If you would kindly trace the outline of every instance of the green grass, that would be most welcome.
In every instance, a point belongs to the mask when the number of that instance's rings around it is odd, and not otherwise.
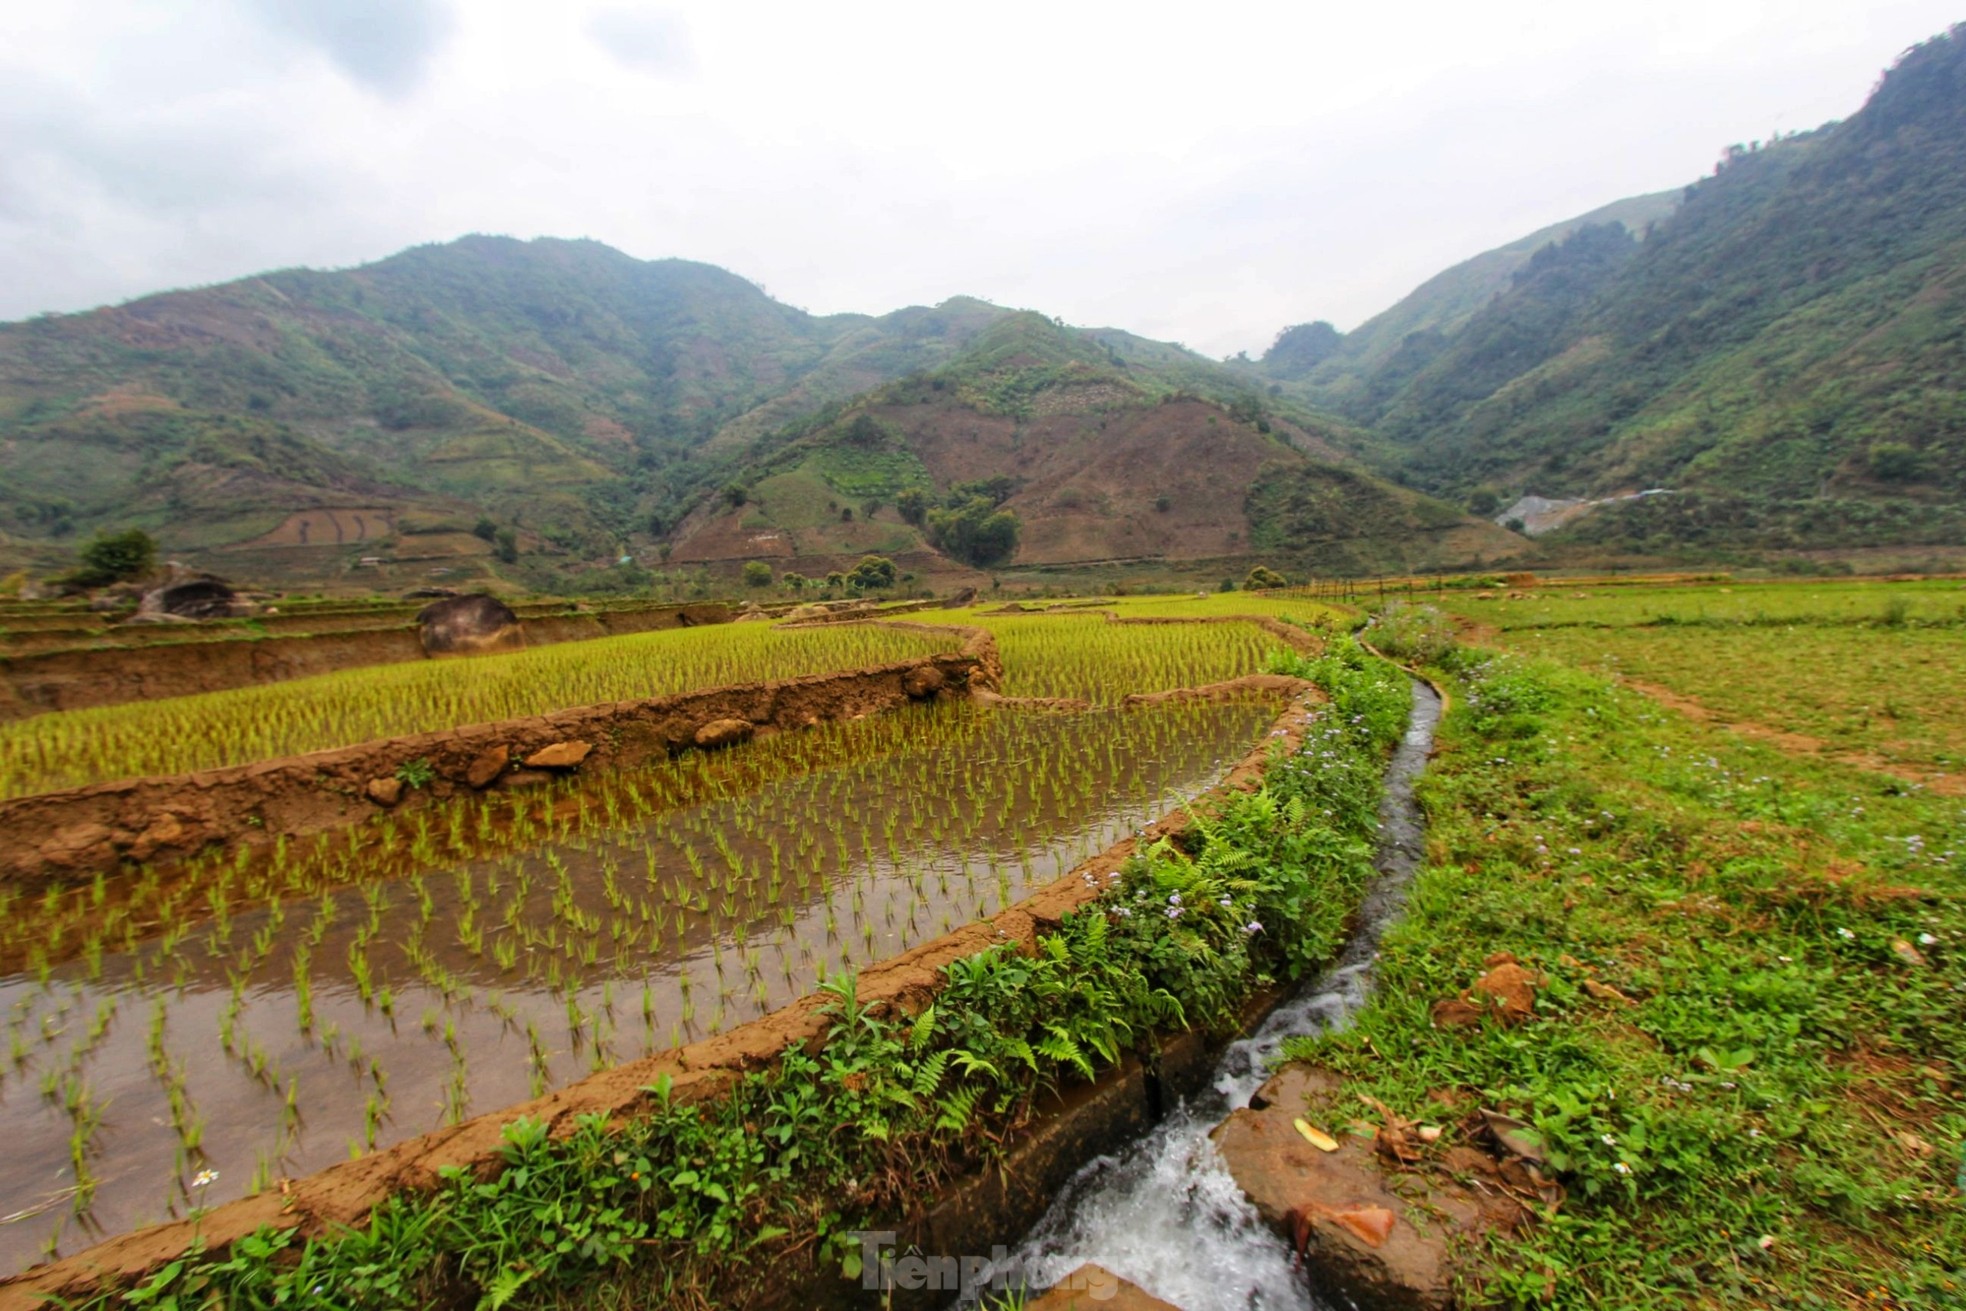
[[[1893,583],[1875,581],[1737,582],[1649,586],[1549,580],[1525,590],[1496,586],[1487,597],[1452,591],[1439,599],[1442,607],[1473,621],[1504,630],[1587,626],[1700,625],[1814,623],[1878,624],[1895,614],[1900,622],[1948,623],[1966,620],[1966,584],[1950,578]]]
[[[1883,765],[1924,775],[1955,773],[1966,756],[1966,703],[1955,692],[1966,678],[1966,588],[1953,579],[1911,583],[1829,582],[1640,587],[1544,586],[1489,600],[1458,594],[1441,600],[1442,607],[1499,631],[1507,648],[1666,687],[1729,719],[1817,739],[1831,752],[1862,754]]]
[[[1407,913],[1382,944],[1378,993],[1348,1032],[1294,1043],[1290,1053],[1346,1075],[1349,1119],[1369,1093],[1403,1116],[1449,1127],[1442,1148],[1477,1135],[1475,1107],[1499,1109],[1532,1124],[1567,1195],[1518,1231],[1469,1254],[1466,1305],[1623,1309],[1700,1306],[1953,1308],[1966,1301],[1966,1213],[1961,1180],[1966,1104],[1966,807],[1825,761],[1793,758],[1684,719],[1586,672],[1507,656],[1467,676],[1421,791],[1430,822],[1428,853]],[[1534,1019],[1518,1027],[1435,1028],[1430,1007],[1470,986],[1501,950],[1543,976]]]

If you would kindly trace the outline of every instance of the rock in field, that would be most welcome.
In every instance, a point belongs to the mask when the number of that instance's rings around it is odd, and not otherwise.
[[[1515,1205],[1498,1198],[1484,1199],[1430,1174],[1400,1171],[1398,1192],[1370,1137],[1343,1137],[1334,1151],[1315,1146],[1297,1127],[1313,1091],[1327,1098],[1338,1086],[1333,1075],[1293,1065],[1267,1082],[1248,1108],[1233,1112],[1211,1135],[1224,1164],[1267,1225],[1303,1254],[1312,1283],[1331,1299],[1369,1311],[1445,1311],[1453,1305],[1449,1239],[1457,1231],[1468,1234],[1514,1222]]]
[[[1029,1304],[1029,1311],[1169,1311],[1180,1311],[1175,1306],[1145,1292],[1132,1283],[1093,1263],[1087,1263],[1075,1269],[1049,1291]]]
[[[579,765],[593,750],[593,744],[583,741],[575,740],[551,744],[525,757],[523,762],[528,768],[541,769],[570,769]]]
[[[510,759],[510,747],[500,744],[486,748],[472,759],[466,768],[465,779],[472,788],[481,790],[489,786],[505,771]]]
[[[912,669],[904,676],[903,687],[907,695],[916,699],[924,699],[932,696],[944,686],[946,678],[941,669],[932,665],[922,665]]]
[[[708,722],[697,728],[693,739],[696,746],[702,749],[711,749],[732,745],[749,740],[755,730],[754,725],[745,719],[726,718]]]
[[[416,616],[424,651],[430,656],[476,654],[521,649],[524,645],[523,630],[514,611],[496,598],[483,594],[472,594],[439,600],[423,608]]]
[[[370,780],[366,787],[366,794],[369,800],[382,807],[393,807],[400,801],[404,788],[403,782],[393,777],[378,777]]]

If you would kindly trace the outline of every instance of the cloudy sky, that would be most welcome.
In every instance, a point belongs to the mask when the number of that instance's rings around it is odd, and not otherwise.
[[[1661,0],[1622,6],[1520,0],[1335,6],[1320,2],[891,4],[523,2],[519,0],[72,0],[0,6],[0,319],[81,308],[291,264],[345,266],[469,232],[596,237],[640,257],[679,256],[723,264],[810,311],[880,311],[961,293],[1175,341],[1215,354],[1261,350],[1284,324],[1322,317],[1351,328],[1448,264],[1618,197],[1679,186],[1706,171],[1724,146],[1849,115],[1900,50],[1966,16],[1957,0]]]

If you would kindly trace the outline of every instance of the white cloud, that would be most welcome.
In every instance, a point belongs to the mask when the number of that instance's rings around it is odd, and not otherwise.
[[[441,0],[245,0],[274,30],[286,32],[317,49],[353,80],[390,96],[403,96],[415,89],[452,28],[451,12]]]
[[[687,24],[673,12],[631,8],[601,10],[590,18],[587,29],[589,36],[611,55],[626,66],[665,76],[685,74],[693,70],[695,62]]]
[[[663,7],[436,0],[92,0],[0,9],[0,317],[67,309],[294,264],[343,265],[471,231],[596,237],[641,257],[683,256],[723,264],[812,311],[880,310],[967,293],[1188,343],[1213,353],[1262,348],[1281,325],[1319,317],[1355,325],[1449,263],[1615,198],[1692,181],[1727,144],[1852,113],[1884,64],[1953,17],[1938,0],[1794,0],[1788,5],[1675,0],[1622,9],[1527,0],[1364,8],[1231,4],[1186,8],[1006,1],[983,9],[876,3],[841,5],[675,0]]]

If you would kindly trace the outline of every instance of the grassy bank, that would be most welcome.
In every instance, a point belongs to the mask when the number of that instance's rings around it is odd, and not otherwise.
[[[1646,1309],[1664,1306],[1957,1307],[1966,1303],[1966,897],[1966,816],[1959,801],[1821,759],[1790,756],[1685,718],[1592,674],[1545,660],[1450,651],[1436,654],[1460,686],[1421,793],[1431,823],[1428,853],[1407,916],[1384,940],[1377,996],[1347,1033],[1294,1043],[1289,1054],[1342,1072],[1352,1119],[1375,1097],[1400,1116],[1448,1128],[1420,1168],[1433,1170],[1455,1143],[1481,1140],[1482,1107],[1528,1123],[1525,1143],[1561,1187],[1561,1200],[1466,1258],[1468,1305]],[[1436,1027],[1433,1006],[1470,988],[1494,953],[1507,951],[1541,978],[1533,1018],[1512,1026],[1492,1014],[1470,1027]]]
[[[818,1052],[794,1051],[709,1105],[681,1106],[654,1087],[646,1113],[612,1125],[590,1119],[560,1141],[526,1120],[506,1127],[505,1167],[490,1178],[451,1171],[434,1194],[397,1198],[358,1228],[305,1241],[267,1230],[223,1253],[191,1253],[132,1290],[106,1289],[82,1305],[421,1307],[434,1304],[734,1306],[789,1271],[818,1267],[855,1275],[859,1249],[846,1235],[906,1216],[948,1179],[985,1166],[1015,1140],[1048,1089],[1092,1077],[1159,1034],[1225,1025],[1254,990],[1275,977],[1295,977],[1329,957],[1369,875],[1381,768],[1407,712],[1407,681],[1341,639],[1321,661],[1285,661],[1320,682],[1333,698],[1296,756],[1273,761],[1262,790],[1234,796],[1175,843],[1161,842],[1122,868],[1109,888],[1026,955],[998,947],[949,965],[934,1005],[913,1016],[886,1016],[860,1005],[849,977],[829,984],[832,1031]]]

